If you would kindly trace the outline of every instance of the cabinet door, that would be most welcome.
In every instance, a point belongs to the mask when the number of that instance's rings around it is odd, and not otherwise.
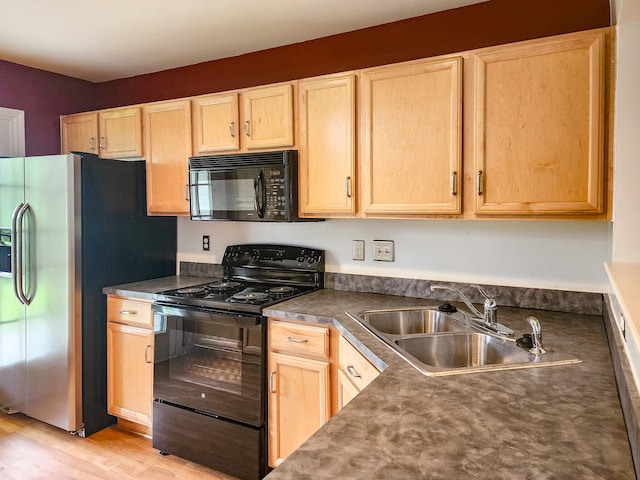
[[[351,381],[348,375],[342,369],[338,369],[338,379],[337,386],[338,390],[337,394],[338,402],[338,410],[342,409],[346,405],[354,398],[360,393],[360,389]]]
[[[458,57],[444,60],[420,61],[365,70],[361,76],[360,105],[360,150],[362,210],[365,216],[441,214],[453,214],[461,212],[459,191],[461,159],[462,59]]]
[[[80,114],[65,116],[61,118],[61,150],[63,154],[67,154],[73,151],[98,154],[98,113],[85,113]]]
[[[329,419],[330,413],[329,386],[329,362],[270,352],[269,365],[269,464],[274,467],[280,463]]]
[[[152,413],[153,357],[153,349],[154,335],[152,330],[120,324],[108,321],[107,340],[107,368],[108,412],[113,415],[141,424],[150,426]]]
[[[603,211],[603,102],[605,33],[588,32],[569,35],[551,40],[535,41],[490,50],[477,56],[475,72],[475,142],[476,212],[483,214],[564,214],[599,213]]]
[[[104,158],[121,158],[142,157],[143,153],[142,140],[142,134],[141,111],[139,107],[109,110],[99,112],[99,145],[100,151],[99,155]]]
[[[188,159],[191,155],[191,123],[190,100],[182,100],[147,105],[143,106],[144,136],[144,144],[147,172],[147,207],[149,215],[189,215],[188,186]]]
[[[199,154],[229,150],[239,150],[240,146],[239,140],[240,135],[238,93],[234,92],[226,94],[221,94],[195,98],[193,100],[193,151]]]
[[[356,187],[355,166],[355,74],[348,74],[301,81],[299,85],[299,127],[300,131],[299,184],[299,202],[301,214],[329,216],[353,216],[355,212],[355,191]]]
[[[293,125],[293,86],[289,84],[250,89],[243,91],[242,98],[244,122],[243,129],[243,142],[245,147],[249,149],[293,146],[294,142]]]

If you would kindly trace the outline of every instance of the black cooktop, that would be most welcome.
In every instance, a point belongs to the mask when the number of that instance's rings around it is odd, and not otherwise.
[[[154,295],[154,300],[164,304],[181,305],[203,309],[261,313],[263,308],[321,288],[324,284],[324,251],[305,247],[265,244],[232,245],[226,248],[222,263],[224,270],[224,278],[189,287],[164,291]]]

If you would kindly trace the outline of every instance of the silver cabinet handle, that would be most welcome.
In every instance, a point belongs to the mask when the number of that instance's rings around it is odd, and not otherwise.
[[[106,148],[106,138],[103,136],[102,135],[99,139],[99,146],[100,150],[105,150]]]
[[[229,126],[230,134],[231,137],[235,137],[235,122],[230,122]]]
[[[89,140],[89,148],[92,152],[93,151],[95,150],[95,138],[93,137],[92,136]]]
[[[145,362],[148,364],[152,363],[152,360],[149,360],[148,355],[149,350],[153,347],[150,345],[146,345],[144,354]]]
[[[476,177],[477,185],[477,194],[479,195],[483,195],[482,182],[482,177],[483,171],[481,170],[479,170],[477,174],[477,179]]]
[[[269,391],[272,393],[276,393],[275,388],[274,381],[275,373],[276,373],[275,371],[270,373],[269,382]]]
[[[304,343],[308,342],[308,339],[300,339],[292,337],[287,337],[287,341],[294,343]]]
[[[250,121],[248,120],[246,120],[244,124],[244,128],[245,134],[247,137],[250,137],[250,131],[249,127],[250,125]]]
[[[346,194],[347,198],[351,198],[351,177],[349,176],[347,176],[345,180],[345,182]]]
[[[457,172],[453,171],[451,175],[451,194],[455,196],[456,194],[457,196]]]
[[[120,313],[122,315],[137,315],[138,312],[133,310],[121,310]]]
[[[347,371],[351,377],[358,378],[362,378],[360,374],[357,372],[353,366],[350,365],[346,367],[347,369]]]
[[[183,189],[183,193],[185,201],[189,202],[190,201],[189,194],[189,184],[185,184]]]

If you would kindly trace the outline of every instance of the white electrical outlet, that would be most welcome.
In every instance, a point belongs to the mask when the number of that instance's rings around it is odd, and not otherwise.
[[[365,257],[365,240],[353,240],[352,245],[352,259],[359,261],[364,261]]]
[[[373,240],[373,261],[381,261],[394,262],[394,242],[386,240]]]

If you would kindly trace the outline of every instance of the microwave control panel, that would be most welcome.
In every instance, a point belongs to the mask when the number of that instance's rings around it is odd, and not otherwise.
[[[286,195],[287,190],[286,185],[287,180],[284,168],[265,168],[264,172],[265,184],[265,210],[264,215],[267,220],[288,220],[287,209],[291,208]]]

